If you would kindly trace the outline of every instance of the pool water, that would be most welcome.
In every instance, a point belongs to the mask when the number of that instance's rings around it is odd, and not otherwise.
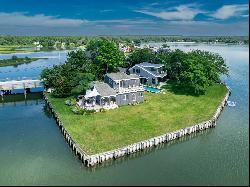
[[[160,89],[155,88],[147,86],[144,86],[144,90],[154,93],[156,93],[160,92]]]

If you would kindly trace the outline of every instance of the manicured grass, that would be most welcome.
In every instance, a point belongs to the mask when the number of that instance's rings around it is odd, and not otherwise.
[[[145,93],[145,102],[141,104],[133,106],[123,106],[119,108],[101,113],[86,115],[76,115],[72,113],[70,107],[65,104],[65,99],[54,98],[48,95],[49,99],[57,112],[65,127],[71,135],[74,140],[80,145],[83,150],[90,154],[95,154],[101,152],[111,150],[123,146],[147,139],[169,132],[189,126],[210,119],[216,110],[218,106],[224,97],[227,91],[225,86],[217,84],[208,88],[205,95],[200,96],[184,95],[186,94],[176,92],[170,82],[166,88],[166,94],[158,93],[159,94]]]

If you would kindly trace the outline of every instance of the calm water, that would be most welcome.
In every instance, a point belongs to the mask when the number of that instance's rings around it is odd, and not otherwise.
[[[33,79],[37,79],[39,76],[42,70],[46,67],[51,67],[54,65],[63,63],[66,59],[67,51],[54,51],[50,52],[45,52],[25,53],[5,54],[0,54],[0,59],[5,59],[10,58],[14,55],[18,57],[25,57],[27,56],[33,58],[33,57],[38,58],[49,58],[47,59],[40,59],[34,62],[27,64],[18,65],[17,67],[10,66],[6,67],[0,67],[0,81],[2,80],[3,81],[7,79],[17,79],[15,80],[22,79],[28,79],[32,78]]]
[[[37,95],[30,95],[27,101],[6,102],[0,105],[0,185],[133,185],[245,185],[249,184],[249,135],[249,114],[249,66],[248,47],[236,46],[218,46],[196,45],[190,46],[178,45],[178,48],[185,50],[197,48],[208,50],[220,53],[225,59],[230,68],[230,77],[222,77],[232,89],[232,93],[230,100],[238,102],[236,107],[227,107],[220,117],[216,128],[208,130],[191,137],[187,137],[180,141],[176,141],[171,144],[164,144],[157,148],[109,162],[92,169],[85,168],[72,153],[69,147],[65,142],[58,128],[46,108],[42,99]],[[54,56],[47,60],[37,61],[29,65],[23,65],[17,68],[10,67],[4,68],[0,68],[0,78],[23,76],[38,76],[43,66],[51,65],[51,63],[60,63],[58,58],[58,53],[40,53],[40,55]],[[7,58],[1,54],[0,58]],[[37,53],[29,55],[39,55]]]

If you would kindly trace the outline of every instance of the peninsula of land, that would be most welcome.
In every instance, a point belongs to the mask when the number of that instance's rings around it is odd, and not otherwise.
[[[158,49],[147,46],[143,48],[136,46],[130,47],[124,43],[119,43],[106,39],[89,40],[85,50],[70,51],[66,63],[43,71],[41,75],[46,91],[44,95],[45,99],[53,113],[67,141],[76,153],[84,156],[88,166],[99,162],[101,157],[111,154],[113,159],[118,149],[118,153],[125,147],[124,153],[130,153],[128,146],[136,144],[136,150],[141,150],[142,141],[148,140],[163,135],[160,139],[168,141],[166,133],[175,133],[174,137],[178,137],[188,133],[195,132],[200,129],[214,127],[215,121],[225,105],[229,94],[228,88],[220,80],[220,74],[228,75],[228,69],[222,57],[217,54],[199,50],[188,52],[184,52],[180,50],[170,50],[167,44]],[[151,144],[155,146],[155,141]]]
[[[4,59],[0,60],[0,67],[9,66],[15,66],[13,67],[23,64],[27,64],[37,60],[42,59],[43,58],[32,58],[26,57],[22,58],[15,56],[13,56],[9,59]]]

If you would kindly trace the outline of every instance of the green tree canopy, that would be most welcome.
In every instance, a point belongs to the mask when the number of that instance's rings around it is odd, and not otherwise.
[[[143,49],[137,49],[132,52],[129,56],[128,58],[130,65],[131,66],[144,62],[154,62],[155,58],[155,54],[151,49],[145,48]]]
[[[96,66],[97,76],[100,80],[102,78],[105,73],[114,72],[118,70],[118,67],[124,66],[124,53],[120,52],[116,44],[112,41],[105,39],[101,39],[103,40],[93,40],[89,42],[86,49],[90,56],[93,62]]]
[[[165,62],[166,70],[167,68],[168,75],[171,79],[176,80],[181,86],[188,88],[192,92],[196,94],[203,94],[208,86],[212,85],[211,84],[220,82],[220,75],[224,74],[228,76],[228,68],[223,58],[218,54],[205,51],[198,50],[194,50],[186,53],[180,50],[176,50],[168,53],[159,55],[159,58],[165,59],[161,62]]]
[[[43,81],[45,88],[52,88],[52,92],[53,96],[58,97],[66,97],[71,95],[75,95],[84,94],[89,87],[89,83],[95,79],[95,73],[94,69],[95,69],[92,64],[86,56],[84,51],[80,50],[76,51],[73,51],[68,54],[68,58],[65,64],[59,65],[57,65],[52,68],[51,69],[47,68],[42,71],[41,77]]]
[[[167,75],[169,79],[174,80],[183,87],[187,88],[190,93],[199,94],[203,94],[208,86],[212,85],[211,84],[220,82],[220,76],[223,74],[228,76],[228,68],[223,58],[219,54],[206,51],[196,50],[189,52],[185,52],[178,49],[174,50],[160,50],[156,53],[154,59],[150,62],[156,63],[160,63],[165,65],[165,70],[167,71]]]
[[[43,80],[45,88],[53,88],[53,95],[57,97],[64,97],[72,95],[84,94],[93,80],[103,80],[103,75],[110,72],[116,72],[119,67],[125,66],[124,59],[124,55],[118,48],[114,41],[106,38],[94,39],[89,41],[85,51],[80,50],[69,52],[66,63],[61,65],[57,65],[50,69],[43,70],[41,77]],[[149,49],[136,49],[129,55],[128,59],[130,63],[130,66],[143,62],[160,63],[164,64],[169,78],[176,81],[176,83],[186,88],[191,92],[196,94],[200,94],[204,93],[207,87],[214,83],[218,83],[222,74],[228,75],[228,68],[223,58],[218,54],[200,50],[196,50],[189,52],[184,52],[178,49],[176,50],[161,50],[156,53]]]

